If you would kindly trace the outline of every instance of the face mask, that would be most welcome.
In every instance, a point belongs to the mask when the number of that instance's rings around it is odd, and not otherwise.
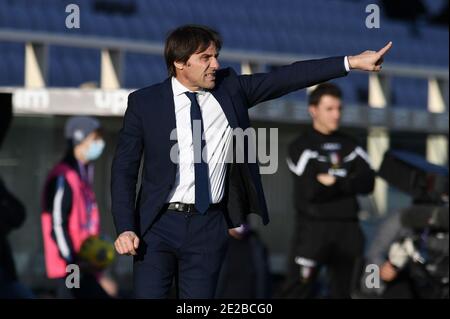
[[[98,159],[102,153],[105,146],[105,142],[101,139],[97,140],[95,140],[90,143],[89,147],[86,152],[85,156],[88,161],[92,161]]]

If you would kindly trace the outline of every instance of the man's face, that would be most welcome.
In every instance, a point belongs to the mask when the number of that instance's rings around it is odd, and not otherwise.
[[[219,66],[217,49],[214,44],[210,44],[210,46],[204,51],[192,54],[186,63],[174,62],[177,69],[177,74],[176,78],[184,85],[188,88],[194,91],[202,88],[205,89],[213,89],[215,85],[215,73]]]
[[[310,113],[312,117],[314,127],[324,134],[328,134],[336,131],[339,127],[341,115],[342,107],[341,103],[341,99],[330,95],[325,95],[320,98],[319,104],[315,105],[309,107]]]

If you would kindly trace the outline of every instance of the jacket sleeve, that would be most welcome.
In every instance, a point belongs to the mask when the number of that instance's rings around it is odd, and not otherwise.
[[[72,191],[64,176],[58,176],[49,182],[46,193],[46,207],[48,212],[51,213],[52,221],[52,228],[51,235],[57,246],[60,256],[68,263],[74,262],[75,258],[75,254],[69,230],[69,222],[72,205]]]
[[[125,231],[136,231],[135,216],[136,187],[143,148],[143,133],[142,120],[138,111],[138,105],[134,94],[133,93],[128,96],[128,105],[124,116],[122,128],[119,133],[118,141],[112,165],[111,193],[112,201],[112,212],[117,233],[120,234]]]
[[[293,174],[296,175],[297,191],[300,192],[302,197],[311,202],[319,201],[320,202],[325,202],[333,200],[341,194],[340,189],[336,185],[326,186],[320,183],[317,179],[318,173],[314,165],[313,160],[317,157],[318,153],[293,143],[289,148],[289,154],[287,160],[288,167]]]
[[[375,178],[375,171],[371,168],[369,158],[366,152],[360,147],[356,146],[354,150],[350,155],[354,157],[351,173],[347,177],[343,178],[338,177],[336,183],[336,184],[343,193],[347,195],[355,195],[359,194],[364,195],[368,194],[372,192],[374,188]]]
[[[280,97],[294,91],[314,85],[335,78],[344,76],[348,74],[345,67],[344,56],[321,59],[302,61],[296,62],[290,65],[278,67],[274,71],[267,73],[259,73],[251,75],[242,75],[238,77],[242,90],[247,101],[249,108],[254,106],[262,102]]]

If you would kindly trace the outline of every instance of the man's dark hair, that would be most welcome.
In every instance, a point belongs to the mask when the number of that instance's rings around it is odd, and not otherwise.
[[[328,95],[341,99],[342,97],[342,92],[338,86],[331,83],[324,83],[320,84],[310,93],[308,101],[308,105],[311,105],[316,106],[319,104],[320,100],[324,95]]]
[[[208,27],[200,25],[185,25],[180,27],[179,27],[170,33],[166,40],[164,54],[169,76],[175,76],[176,72],[174,62],[181,62],[186,63],[190,56],[195,53],[201,52],[207,49],[212,42],[218,51],[220,51],[222,44],[222,40],[218,32]]]

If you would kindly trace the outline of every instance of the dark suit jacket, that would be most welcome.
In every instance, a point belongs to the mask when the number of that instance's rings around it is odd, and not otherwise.
[[[163,206],[175,182],[177,166],[171,160],[170,153],[177,140],[170,140],[171,131],[176,128],[175,109],[170,78],[163,82],[136,91],[130,94],[112,166],[112,179],[111,183],[112,199],[112,212],[118,234],[130,230],[142,235],[150,227]],[[271,72],[249,75],[237,75],[235,71],[229,68],[218,70],[216,74],[216,86],[211,92],[220,104],[232,129],[239,128],[244,130],[250,127],[248,109],[262,102],[282,96],[293,91],[317,84],[347,74],[344,64],[344,57],[334,57],[325,59],[297,62],[287,66],[280,67]],[[244,149],[245,159],[244,163],[233,163],[228,165],[224,201],[226,205],[226,217],[230,227],[238,226],[250,212],[260,215],[265,225],[269,222],[269,218],[257,163],[248,163],[247,153]],[[136,201],[136,189],[140,164],[142,155],[144,156],[141,187]]]

